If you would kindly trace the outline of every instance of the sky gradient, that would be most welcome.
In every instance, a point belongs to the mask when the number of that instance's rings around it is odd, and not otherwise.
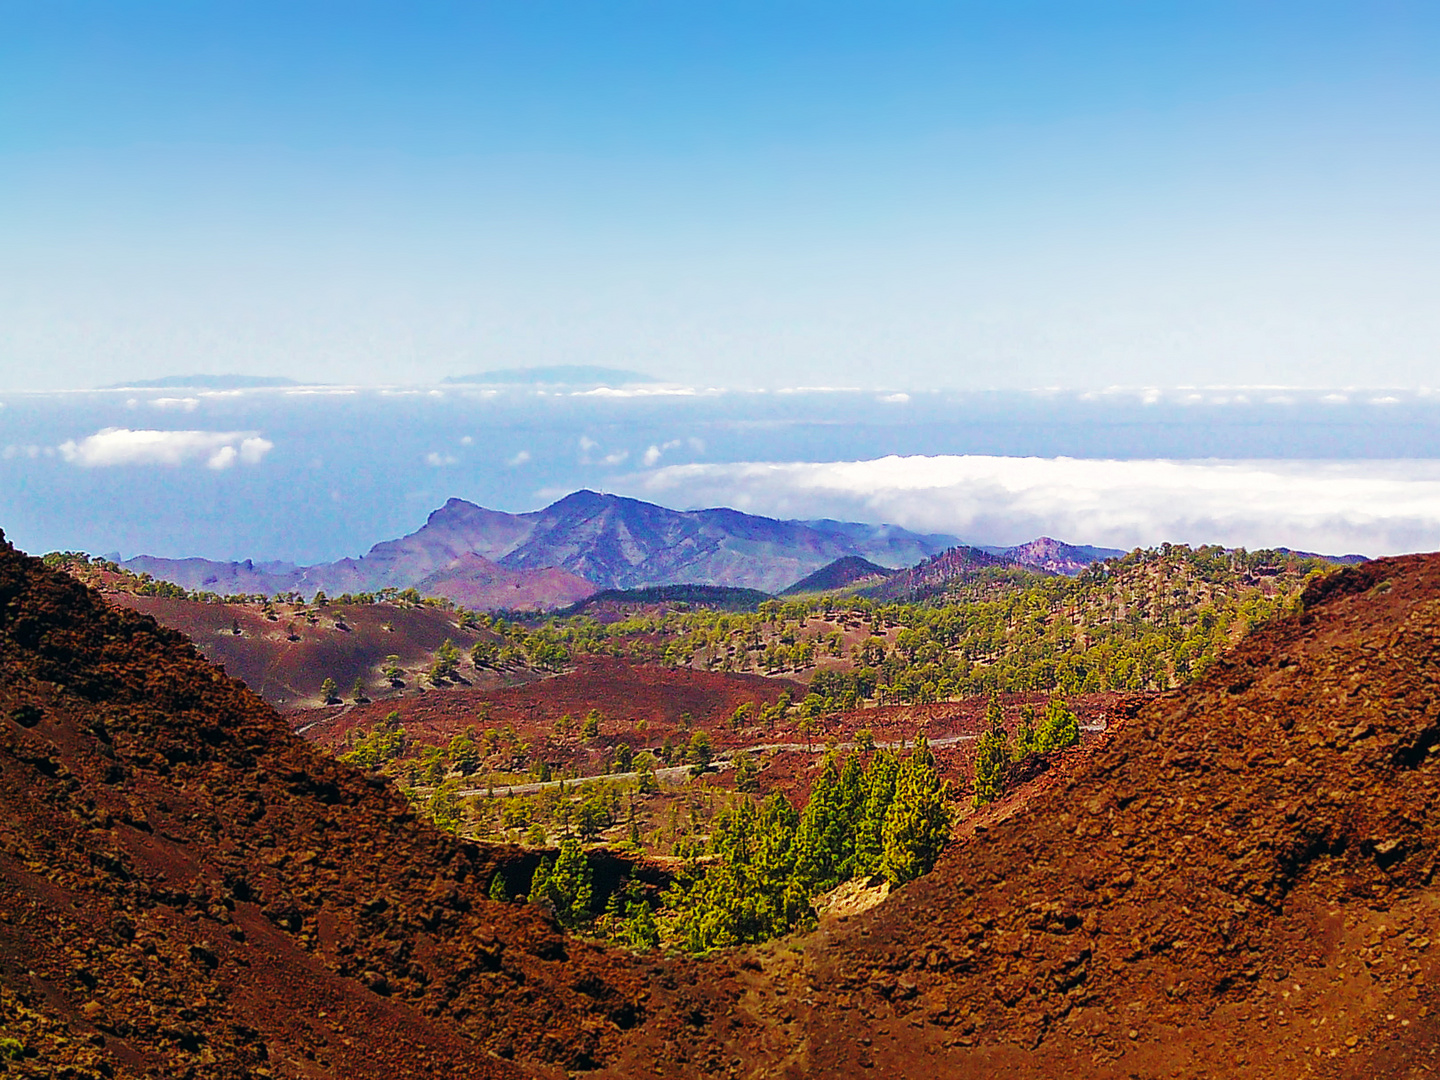
[[[0,2],[0,390],[63,389],[178,373],[239,371],[345,383],[427,383],[467,371],[541,364],[607,363],[698,386],[846,385],[897,389],[1191,384],[1433,386],[1440,335],[1436,120],[1440,118],[1440,7],[1407,3],[673,4],[56,3]]]

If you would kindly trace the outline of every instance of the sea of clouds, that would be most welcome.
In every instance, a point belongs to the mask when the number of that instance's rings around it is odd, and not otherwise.
[[[509,511],[530,511],[580,487],[619,493],[681,509],[727,506],[772,516],[887,522],[979,543],[1010,544],[1047,534],[1070,542],[1129,548],[1169,541],[1375,555],[1440,548],[1440,395],[1424,390],[1156,389],[1012,393],[804,388],[768,393],[657,385],[627,389],[437,387],[293,387],[247,390],[163,389],[0,394],[0,527],[21,548],[314,562],[363,553],[374,543],[413,531],[451,496]]]
[[[1066,540],[1127,549],[1166,542],[1213,543],[1252,548],[1279,546],[1336,554],[1376,554],[1440,549],[1440,460],[1331,461],[1108,460],[970,455],[915,455],[856,461],[783,463],[763,462],[676,465],[629,476],[618,489],[663,504],[724,505],[772,517],[886,521],[919,531],[951,533],[976,543],[1013,544],[1044,535]]]

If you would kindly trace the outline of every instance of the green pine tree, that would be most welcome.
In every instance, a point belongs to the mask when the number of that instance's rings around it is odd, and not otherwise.
[[[464,820],[464,811],[457,793],[459,785],[457,780],[451,779],[442,783],[434,792],[429,801],[428,810],[437,827],[448,832],[458,832]]]
[[[856,853],[853,872],[856,876],[872,876],[881,872],[883,856],[883,823],[894,797],[900,764],[891,750],[882,749],[875,754],[864,774],[865,798],[856,830]]]
[[[590,918],[593,889],[593,873],[579,840],[573,838],[562,841],[559,853],[554,863],[542,877],[537,869],[536,881],[540,884],[532,884],[531,902],[548,901],[554,909],[557,920],[563,925],[572,927]]]
[[[750,793],[758,790],[758,771],[753,754],[742,752],[736,755],[734,761],[734,785],[737,792]]]
[[[1035,722],[1035,708],[1028,704],[1021,707],[1019,724],[1016,734],[1014,749],[1014,758],[1018,761],[1031,754],[1039,752],[1038,747],[1038,737]]]
[[[899,885],[926,873],[932,868],[950,834],[950,814],[947,804],[948,784],[939,779],[934,757],[922,735],[917,739],[914,751],[901,765],[897,779],[895,797],[886,815],[882,831],[883,845],[882,872],[892,884]]]
[[[481,759],[480,750],[474,739],[474,730],[473,725],[452,738],[447,749],[447,756],[453,768],[463,776],[469,776],[478,771]]]
[[[1003,793],[1011,757],[1011,750],[1007,736],[1003,729],[993,729],[982,734],[977,741],[974,762],[974,788],[973,805],[977,807],[993,801]]]
[[[650,752],[644,751],[635,758],[636,784],[636,790],[638,794],[650,794],[658,791],[658,783],[655,771],[655,758]]]
[[[843,881],[855,875],[857,856],[857,830],[864,812],[867,793],[864,772],[856,755],[850,754],[841,771],[837,788],[840,820],[842,832],[838,846],[840,850],[840,859],[837,869],[837,879]]]
[[[527,897],[529,903],[538,903],[547,899],[548,882],[553,864],[553,860],[548,857],[542,857],[533,874]]]
[[[796,846],[796,872],[801,886],[811,895],[826,891],[838,884],[842,867],[853,853],[853,839],[833,756],[827,755],[822,766],[821,773],[812,786],[809,800],[801,817]]]
[[[638,951],[650,951],[660,944],[660,936],[650,906],[643,901],[637,901],[630,904],[629,915],[625,929],[625,935],[631,947]]]
[[[1077,717],[1057,695],[1051,698],[1047,705],[1046,714],[1037,734],[1037,750],[1042,753],[1050,753],[1076,744],[1079,740],[1079,727]]]
[[[511,898],[504,876],[497,870],[492,876],[488,892],[489,898],[493,901],[501,903],[508,903]]]

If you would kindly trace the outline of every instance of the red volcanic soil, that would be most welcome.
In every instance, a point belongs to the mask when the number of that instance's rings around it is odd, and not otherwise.
[[[568,939],[542,911],[487,900],[488,883],[512,854],[461,842],[417,820],[395,790],[333,760],[287,732],[283,719],[252,694],[208,665],[180,635],[132,612],[116,610],[72,580],[12,551],[0,538],[0,1031],[24,1047],[20,1061],[0,1060],[5,1075],[228,1078],[281,1076],[346,1078],[551,1076],[608,1061],[643,1021],[648,1035],[696,1063],[673,1074],[701,1075],[720,1063],[709,1026],[734,996],[723,977],[695,986],[695,967],[671,964],[657,981],[653,962]]]
[[[466,688],[420,692],[347,709],[314,709],[292,715],[291,723],[317,742],[332,748],[340,747],[351,729],[365,729],[397,710],[411,738],[423,742],[444,742],[469,725],[494,726],[511,723],[524,735],[549,733],[557,719],[566,714],[577,720],[594,708],[602,712],[601,738],[612,740],[622,734],[634,741],[634,722],[644,719],[649,727],[644,740],[657,745],[665,733],[679,729],[687,712],[696,726],[714,730],[744,702],[752,703],[757,710],[787,691],[794,697],[803,696],[803,687],[788,680],[636,664],[614,658],[582,657],[572,671],[535,682],[503,688]]]
[[[811,1075],[1052,1076],[1409,1076],[1432,1071],[1440,1032],[1432,940],[1440,940],[1435,886],[1437,794],[1440,784],[1440,673],[1432,662],[1440,625],[1440,557],[1382,561],[1334,575],[1306,594],[1306,614],[1255,633],[1196,686],[1138,708],[1065,784],[1027,801],[1021,812],[949,850],[935,871],[856,920],[825,930],[810,943],[802,981],[808,994],[799,1023]]]
[[[106,596],[113,603],[151,615],[161,624],[184,633],[204,656],[279,709],[320,705],[320,686],[327,677],[333,679],[347,700],[357,678],[364,680],[368,693],[378,698],[393,692],[379,674],[387,656],[396,654],[411,686],[429,666],[434,652],[447,637],[467,651],[482,634],[459,627],[455,615],[428,606],[406,607],[391,605],[330,605],[311,609],[318,617],[314,624],[281,606],[278,620],[270,621],[258,607],[149,597],[120,592]],[[467,677],[477,677],[466,662]]]
[[[933,871],[862,914],[826,918],[811,936],[693,962],[605,950],[562,934],[541,910],[488,901],[485,886],[513,855],[448,837],[415,820],[394,789],[342,766],[286,731],[281,717],[205,663],[180,636],[105,605],[78,584],[6,549],[0,550],[0,1030],[24,1047],[20,1061],[0,1057],[7,1075],[93,1077],[558,1077],[567,1069],[599,1077],[937,1077],[941,1078],[1380,1077],[1429,1075],[1440,1047],[1440,892],[1433,879],[1440,856],[1440,556],[1387,559],[1340,571],[1310,587],[1301,614],[1260,629],[1186,691],[1113,707],[1113,730],[1088,753],[1060,759],[1029,798],[976,816]]]

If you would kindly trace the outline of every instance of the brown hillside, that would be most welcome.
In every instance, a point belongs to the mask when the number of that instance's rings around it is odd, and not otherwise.
[[[160,624],[183,632],[203,655],[274,706],[285,710],[320,704],[320,686],[327,677],[334,679],[347,701],[356,678],[363,680],[370,695],[379,698],[396,693],[379,674],[388,655],[397,655],[412,688],[432,663],[435,652],[447,637],[467,651],[482,634],[460,627],[454,614],[426,606],[332,604],[320,609],[315,623],[286,612],[273,622],[252,605],[206,603],[116,592],[107,596],[108,601],[153,616]],[[467,678],[484,678],[466,663]]]
[[[477,610],[544,611],[568,606],[585,599],[598,591],[592,583],[564,569],[548,567],[517,571],[505,568],[477,553],[468,552],[418,581],[415,585],[423,595],[444,597],[462,606]]]
[[[703,1026],[667,1015],[706,1017],[725,983],[696,990],[673,1012],[665,1002],[693,978],[693,967],[669,968],[664,986],[647,985],[645,961],[569,940],[539,910],[485,900],[496,855],[417,822],[398,794],[293,738],[271,708],[205,662],[180,635],[132,612],[109,608],[93,593],[0,541],[0,1034],[22,1041],[29,1057],[0,1063],[0,1072],[33,1076],[294,1077],[377,1078],[542,1075],[603,1062],[642,1020],[678,1048],[704,1042]],[[701,1063],[711,1060],[702,1046],[683,1053]]]
[[[807,956],[802,1027],[808,1075],[1052,1076],[1426,1076],[1438,1065],[1434,941],[1440,942],[1440,891],[1434,887],[1440,772],[1440,556],[1392,559],[1340,572],[1311,590],[1305,614],[1256,633],[1199,685],[1141,708],[1070,783],[1032,801],[1023,813],[949,852],[935,872],[850,924],[818,934]]]
[[[302,1077],[560,1076],[567,1067],[606,1076],[895,1077],[1427,1076],[1437,1067],[1440,892],[1434,884],[1440,815],[1440,556],[1389,559],[1342,571],[1311,588],[1304,614],[1256,632],[1196,686],[1138,706],[1086,757],[1067,761],[1031,800],[974,825],[930,874],[865,913],[827,919],[814,935],[696,964],[609,952],[563,936],[543,914],[483,898],[504,854],[443,836],[413,819],[397,795],[289,736],[274,711],[207,665],[183,639],[6,549],[0,551],[0,1027],[31,1055],[0,1070],[26,1076]]]
[[[352,708],[317,708],[289,715],[292,725],[315,741],[334,749],[343,746],[347,732],[367,729],[395,710],[413,737],[427,742],[444,741],[471,725],[513,724],[529,737],[551,731],[557,718],[567,714],[578,719],[594,708],[603,713],[602,733],[609,736],[632,731],[636,720],[646,720],[649,740],[657,744],[665,732],[680,729],[682,715],[688,713],[699,727],[715,729],[745,701],[759,707],[773,702],[785,691],[797,698],[803,696],[803,686],[792,681],[753,675],[701,671],[635,664],[612,657],[580,657],[574,670],[518,686],[456,689],[413,693]]]

